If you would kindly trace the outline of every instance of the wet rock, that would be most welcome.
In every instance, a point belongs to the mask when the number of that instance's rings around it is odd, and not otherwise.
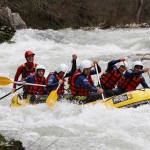
[[[12,26],[13,22],[11,15],[12,14],[11,9],[10,9],[7,7],[2,7],[0,10],[0,25],[3,26]]]
[[[15,34],[15,30],[11,27],[7,26],[1,26],[0,31],[0,43],[7,42],[12,42],[10,40],[13,36]]]
[[[26,29],[27,27],[25,23],[22,19],[18,13],[12,13],[10,8],[8,7],[2,7],[0,10],[0,25],[3,26],[9,26],[13,28],[14,30],[21,29]]]
[[[13,140],[7,141],[0,133],[0,150],[25,150],[25,149],[22,144],[22,142]]]
[[[0,43],[6,42],[10,42],[8,43],[12,42],[10,40],[13,36],[16,30],[21,29],[26,29],[27,27],[25,23],[22,19],[18,13],[12,13],[10,8],[8,7],[2,7],[0,10]]]
[[[146,23],[136,24],[134,23],[122,25],[123,24],[118,24],[115,26],[111,26],[109,21],[104,21],[106,22],[100,23],[98,27],[80,27],[80,29],[85,30],[93,30],[97,28],[102,29],[109,29],[109,28],[114,30],[120,28],[150,28],[150,23]]]
[[[133,23],[129,23],[131,24],[120,25],[116,25],[115,28],[150,28],[150,23],[143,23],[139,24]]]
[[[22,19],[18,13],[12,13],[12,15],[13,25],[12,25],[15,30],[20,29],[26,29],[27,27],[25,23]]]
[[[4,142],[6,142],[6,140],[0,133],[0,144]]]

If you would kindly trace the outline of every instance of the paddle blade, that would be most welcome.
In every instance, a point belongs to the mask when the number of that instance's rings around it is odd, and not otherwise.
[[[53,107],[58,98],[57,90],[53,90],[49,95],[46,100],[47,105],[51,107]]]
[[[0,76],[0,85],[7,85],[13,82],[10,78],[2,76]]]

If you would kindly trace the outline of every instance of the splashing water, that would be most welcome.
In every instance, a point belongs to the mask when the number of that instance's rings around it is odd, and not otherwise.
[[[134,109],[135,108],[125,109],[108,109],[101,104],[80,106],[64,102],[62,103],[58,102],[53,108],[49,108],[46,104],[41,104],[34,106],[30,105],[25,107],[15,108],[10,108],[9,106],[11,99],[14,95],[14,94],[8,96],[0,101],[0,132],[9,138],[14,138],[22,141],[27,150],[78,150],[76,149],[88,150],[142,150],[140,149],[148,150],[150,145],[150,126],[149,122],[150,118],[150,110],[149,106],[144,106]],[[39,64],[45,64],[47,72],[56,70],[57,66],[61,63],[65,63],[67,64],[71,63],[71,56],[74,52],[78,55],[77,62],[79,64],[81,60],[87,58],[91,60],[98,60],[103,72],[105,71],[108,61],[126,56],[130,69],[134,60],[138,60],[150,53],[150,35],[148,29],[131,29],[103,30],[97,29],[90,31],[76,30],[68,29],[55,31],[50,29],[48,30],[37,30],[29,29],[17,31],[12,40],[16,43],[10,44],[4,43],[0,45],[0,57],[1,55],[0,66],[1,69],[0,74],[8,77],[13,78],[15,74],[17,67],[25,62],[24,52],[29,49],[34,51],[35,55],[35,61]],[[0,97],[1,97],[11,91],[12,86],[11,84],[7,86],[0,86]],[[145,67],[149,67],[149,60],[144,60],[143,63]],[[144,75],[148,84],[150,84],[150,80],[146,72]],[[94,80],[97,84],[97,79],[95,75]]]

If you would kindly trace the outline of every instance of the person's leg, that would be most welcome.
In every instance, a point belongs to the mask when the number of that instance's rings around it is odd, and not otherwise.
[[[86,99],[83,101],[84,104],[90,102],[92,102],[98,100],[102,100],[102,94],[95,93],[87,95]]]
[[[27,99],[27,93],[26,86],[23,86],[23,99]]]
[[[114,91],[112,90],[108,90],[104,91],[104,94],[105,98],[111,97],[115,95]]]
[[[119,88],[117,88],[113,90],[114,94],[115,95],[119,95],[125,92],[121,89]]]

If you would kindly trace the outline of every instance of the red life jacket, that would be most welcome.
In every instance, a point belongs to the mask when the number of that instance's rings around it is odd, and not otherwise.
[[[73,83],[75,83],[75,79],[80,75],[81,75],[81,72],[78,70],[77,69],[72,78],[71,85],[71,93],[74,95],[85,96],[89,94],[89,90],[86,88],[82,86],[77,86]],[[87,78],[90,84],[94,84],[93,83],[91,76],[88,76]]]
[[[42,95],[43,93],[43,91],[44,87],[36,86],[31,86],[30,85],[26,86],[27,95],[28,94],[38,94]],[[34,80],[34,84],[46,85],[46,82],[45,77],[40,77],[36,75],[33,75]]]
[[[31,66],[30,70],[28,65],[27,67],[27,64],[25,63],[21,66],[23,66],[22,69],[22,79],[25,79],[28,75],[32,75],[35,74],[35,67],[38,65],[35,63],[33,63],[33,66]]]
[[[68,79],[68,84],[71,84],[72,76],[69,76]]]
[[[141,83],[141,76],[136,77],[138,76],[136,76],[134,76],[132,77],[123,78],[123,76],[118,83],[118,87],[122,89],[126,92],[128,91],[135,90],[137,86]]]
[[[116,83],[118,82],[122,75],[117,68],[114,68],[111,72],[107,73],[103,73],[101,77],[100,76],[100,80],[101,84],[105,86],[106,88],[111,89],[115,88]]]
[[[58,73],[52,72],[50,72],[46,79],[46,84],[48,84],[48,80],[51,75],[55,75],[55,76],[59,82],[60,79],[57,74]],[[64,94],[64,86],[65,86],[63,82],[59,87],[59,89],[57,91],[58,94]],[[48,91],[48,94],[50,94],[50,92],[57,89],[57,87],[54,88],[53,87],[51,91]],[[65,80],[64,79],[64,81],[65,81]]]

